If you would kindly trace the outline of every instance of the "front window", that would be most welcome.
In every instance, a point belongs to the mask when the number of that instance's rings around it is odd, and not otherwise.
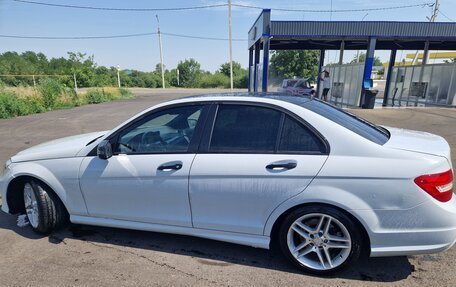
[[[193,106],[178,107],[165,110],[152,115],[136,123],[131,127],[120,133],[117,142],[114,147],[114,152],[131,154],[140,153],[181,153],[187,151],[200,117],[203,105],[191,105]]]

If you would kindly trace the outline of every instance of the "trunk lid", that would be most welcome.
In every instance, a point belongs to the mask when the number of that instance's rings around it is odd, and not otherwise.
[[[433,134],[425,132],[404,129],[388,127],[384,127],[390,132],[390,138],[387,143],[385,143],[384,147],[403,150],[427,154],[444,157],[451,163],[451,152],[450,147],[448,143],[443,137]]]

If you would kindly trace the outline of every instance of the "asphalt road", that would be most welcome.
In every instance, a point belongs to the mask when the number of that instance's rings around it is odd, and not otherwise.
[[[213,286],[447,286],[455,286],[456,276],[454,266],[456,259],[456,247],[443,254],[405,257],[362,259],[358,264],[334,277],[322,278],[302,274],[276,252],[191,237],[108,228],[73,225],[50,236],[38,236],[27,227],[20,228],[16,224],[16,217],[0,212],[0,286],[180,286],[184,285]],[[110,129],[140,111],[157,103],[202,91],[160,91],[136,90],[137,99],[93,105],[0,121],[0,161],[4,161],[16,152],[33,145],[52,139],[80,133]],[[456,144],[456,109],[380,109],[376,110],[353,110],[374,123],[434,132],[445,137],[454,149]],[[456,160],[453,153],[453,165]]]

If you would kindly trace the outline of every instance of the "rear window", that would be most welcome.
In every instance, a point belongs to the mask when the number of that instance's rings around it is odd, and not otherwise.
[[[283,125],[282,132],[278,148],[278,153],[284,152],[287,153],[308,153],[323,154],[326,152],[326,148],[319,138],[305,126],[297,121],[286,115]]]
[[[242,105],[220,105],[217,114],[210,145],[210,152],[225,152],[230,153],[240,152],[273,153],[275,150],[281,115],[281,112],[272,109],[261,107]]]
[[[317,100],[312,100],[306,102],[302,104],[303,107],[320,115],[344,127],[369,140],[380,145],[384,144],[388,141],[390,136],[389,132],[385,129],[381,127],[375,125],[367,121],[341,109],[333,106],[321,101]]]

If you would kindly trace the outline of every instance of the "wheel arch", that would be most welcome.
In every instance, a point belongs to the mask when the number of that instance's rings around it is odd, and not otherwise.
[[[269,235],[271,239],[270,244],[270,249],[277,243],[278,239],[277,237],[280,227],[284,221],[287,216],[294,211],[298,209],[313,206],[325,207],[330,207],[338,210],[348,216],[355,224],[359,229],[363,244],[362,247],[364,253],[368,256],[370,255],[371,245],[371,240],[366,228],[363,223],[359,220],[357,216],[346,210],[338,206],[332,204],[320,202],[306,202],[291,207],[279,215],[276,219],[272,225],[271,232],[267,235]]]
[[[33,180],[38,182],[46,187],[48,191],[52,192],[60,200],[67,213],[68,211],[65,202],[62,198],[60,194],[56,190],[49,182],[38,176],[30,174],[21,174],[16,176],[8,183],[6,195],[6,201],[8,208],[9,213],[14,214],[21,213],[25,212],[23,195],[22,193],[24,185],[27,181]]]

